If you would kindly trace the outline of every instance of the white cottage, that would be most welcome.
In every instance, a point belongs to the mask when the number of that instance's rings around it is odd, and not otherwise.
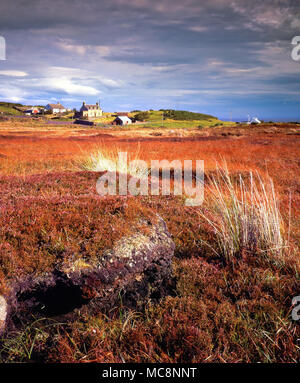
[[[64,106],[59,103],[55,104],[47,104],[45,108],[46,111],[49,111],[54,114],[64,113],[68,111],[67,110]]]
[[[127,125],[132,123],[132,121],[129,117],[125,116],[117,116],[113,123],[117,125]]]

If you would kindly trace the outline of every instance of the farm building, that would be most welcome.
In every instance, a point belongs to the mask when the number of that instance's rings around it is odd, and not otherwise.
[[[81,108],[80,109],[80,116],[82,117],[93,118],[97,118],[102,116],[103,114],[103,112],[99,105],[99,103],[97,103],[94,105],[87,105],[84,101],[83,104]]]
[[[117,116],[115,120],[114,119],[113,124],[118,125],[127,125],[132,123],[132,121],[129,117],[125,116]]]
[[[25,110],[24,109],[24,114],[27,115],[34,115],[39,113],[40,112],[39,108],[35,107],[30,107],[32,108],[29,108]]]
[[[49,111],[54,114],[65,113],[67,110],[64,106],[59,103],[55,104],[47,104],[45,108],[46,111]]]

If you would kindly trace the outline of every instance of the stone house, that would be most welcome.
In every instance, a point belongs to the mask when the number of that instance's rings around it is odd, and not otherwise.
[[[100,107],[98,102],[94,105],[87,105],[84,101],[83,104],[81,108],[80,109],[80,117],[84,117],[89,119],[101,117],[103,114],[103,112],[101,108]]]

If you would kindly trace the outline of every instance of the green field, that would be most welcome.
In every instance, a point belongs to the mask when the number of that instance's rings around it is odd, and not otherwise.
[[[6,102],[0,102],[0,113],[11,115],[21,115],[22,113],[14,108],[14,106],[23,106],[20,104],[18,104]]]
[[[129,130],[140,128],[150,128],[185,129],[192,129],[209,127],[214,126],[231,126],[236,123],[225,121],[219,120],[218,118],[204,114],[187,112],[182,112],[182,117],[187,119],[179,120],[177,115],[176,119],[172,118],[165,118],[165,111],[161,110],[157,111],[149,111],[133,112],[129,113],[129,117],[134,117],[138,114],[145,113],[147,117],[146,117],[145,121],[139,122],[135,124],[124,127]],[[111,124],[115,117],[106,116],[96,121],[99,126]],[[198,119],[191,119],[194,115]]]
[[[164,116],[165,112],[161,110],[159,111],[149,111],[149,118],[140,126],[145,127],[159,128],[163,127],[171,129],[193,129],[198,128],[200,129],[205,127],[225,125],[232,125],[232,122],[226,122],[222,121],[215,117],[202,114],[203,115],[186,112],[182,113],[182,118],[190,118],[188,119],[184,119],[180,120],[171,118],[167,118]],[[202,116],[202,119],[190,119],[194,115],[199,118],[198,116]]]

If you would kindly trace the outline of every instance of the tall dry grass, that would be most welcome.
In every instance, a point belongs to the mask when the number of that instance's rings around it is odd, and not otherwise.
[[[106,147],[101,145],[101,146],[95,149],[91,153],[82,156],[82,158],[77,161],[77,166],[82,170],[97,172],[104,172],[102,171],[114,172],[131,175],[131,176],[140,178],[143,177],[148,177],[149,173],[149,169],[146,163],[140,162],[141,154],[140,145],[138,145],[135,151],[128,152],[116,146],[112,147]],[[123,160],[125,154],[127,160]]]
[[[272,178],[262,179],[258,172],[255,173],[249,172],[247,177],[240,174],[236,177],[231,176],[225,163],[221,169],[218,165],[216,175],[209,177],[208,196],[209,204],[212,210],[212,219],[202,213],[199,214],[210,224],[214,231],[216,236],[216,247],[215,252],[224,255],[228,260],[244,251],[262,254],[266,256],[272,255],[278,257],[283,256],[283,250],[288,246],[288,242],[284,237],[284,223],[279,208],[279,203],[276,194]]]

